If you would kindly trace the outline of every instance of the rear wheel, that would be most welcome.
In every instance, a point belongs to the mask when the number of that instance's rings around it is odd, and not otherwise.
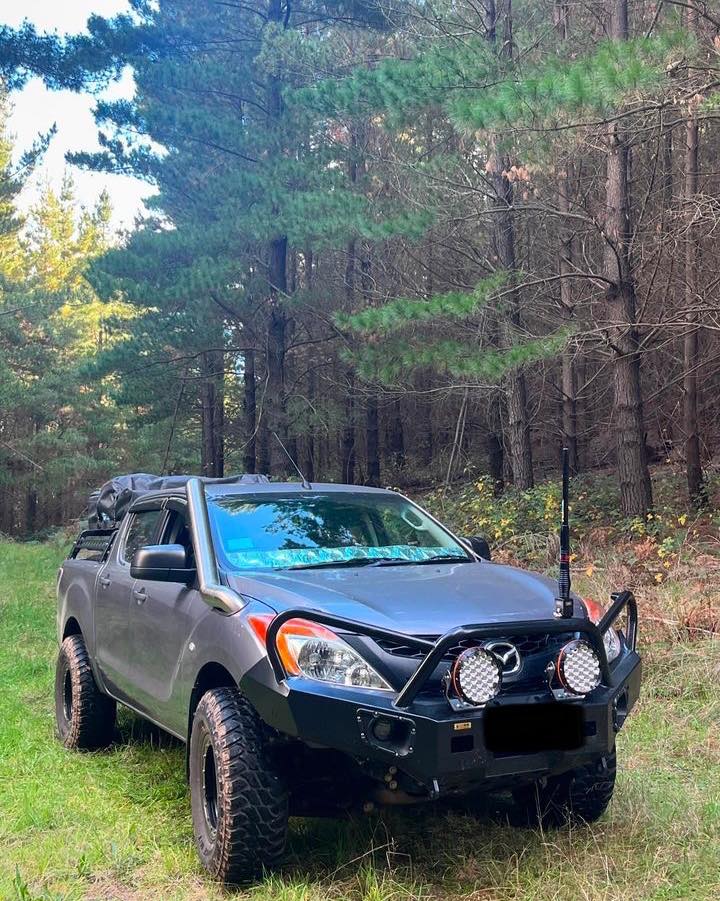
[[[613,795],[616,775],[616,753],[614,748],[610,755],[602,757],[590,764],[561,775],[548,778],[543,784],[539,782],[513,793],[515,804],[511,819],[519,825],[540,825],[545,828],[555,828],[571,823],[593,823],[603,815]]]
[[[219,688],[207,692],[202,698],[194,715],[189,749],[189,770],[193,823],[198,853],[205,868],[216,878],[225,884],[239,884],[251,881],[278,864],[284,852],[288,820],[288,801],[286,789],[270,758],[261,720],[237,688]]]
[[[81,635],[74,635],[66,638],[61,645],[56,667],[55,692],[55,704],[57,731],[60,739],[68,749],[89,750],[105,747],[111,743],[114,735],[116,716],[116,702],[101,692],[94,678],[87,649]]]

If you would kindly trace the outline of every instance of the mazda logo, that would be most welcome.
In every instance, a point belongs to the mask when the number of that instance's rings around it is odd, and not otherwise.
[[[505,641],[493,641],[485,644],[485,648],[492,653],[501,662],[503,675],[513,675],[521,670],[522,660],[520,653],[514,645]]]

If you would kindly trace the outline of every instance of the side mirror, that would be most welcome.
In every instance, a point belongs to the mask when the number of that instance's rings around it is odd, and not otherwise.
[[[196,575],[196,569],[187,567],[187,556],[185,548],[177,543],[166,545],[150,545],[139,548],[135,553],[131,562],[130,573],[132,578],[155,581],[174,582],[188,584],[194,580]]]
[[[491,560],[491,551],[487,540],[481,536],[473,536],[465,539],[466,543],[475,554],[480,557],[489,561]]]

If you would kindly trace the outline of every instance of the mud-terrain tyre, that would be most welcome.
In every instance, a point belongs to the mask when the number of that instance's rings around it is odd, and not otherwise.
[[[551,777],[544,783],[537,783],[513,794],[515,805],[510,819],[517,825],[540,826],[544,828],[559,828],[569,824],[593,823],[603,815],[612,799],[616,776],[616,752],[614,748],[609,755],[602,757],[590,764],[555,777]]]
[[[108,746],[113,741],[116,719],[116,702],[101,692],[94,678],[86,645],[81,635],[72,635],[64,639],[60,648],[56,666],[55,689],[55,706],[57,734],[66,748],[76,750],[94,750]]]
[[[217,688],[204,693],[194,714],[189,747],[189,775],[194,833],[201,862],[213,877],[227,885],[247,884],[278,864],[284,853],[288,822],[288,798],[286,788],[268,754],[266,736],[259,717],[237,688]]]

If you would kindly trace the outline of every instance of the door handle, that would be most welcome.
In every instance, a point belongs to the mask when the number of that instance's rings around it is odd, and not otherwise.
[[[105,589],[109,587],[111,584],[111,579],[103,577],[102,576],[99,580],[99,582],[100,586]]]
[[[139,605],[143,604],[147,598],[146,589],[142,588],[137,589],[133,589],[133,596]]]

